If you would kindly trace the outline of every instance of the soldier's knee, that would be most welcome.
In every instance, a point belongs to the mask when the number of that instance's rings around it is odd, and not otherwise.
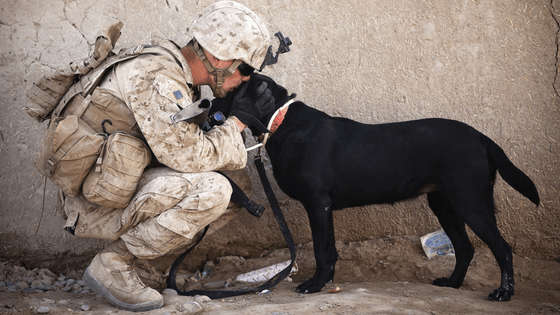
[[[228,179],[224,176],[218,173],[212,173],[214,174],[212,180],[214,185],[213,185],[216,189],[217,194],[222,197],[222,201],[225,203],[229,203],[231,196],[233,192],[233,189]]]

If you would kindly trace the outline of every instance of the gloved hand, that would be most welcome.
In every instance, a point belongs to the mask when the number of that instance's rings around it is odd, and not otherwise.
[[[241,87],[234,97],[231,107],[230,115],[236,117],[253,131],[253,135],[257,136],[261,133],[265,133],[269,132],[265,126],[261,123],[260,119],[273,112],[275,108],[275,100],[270,89],[267,88],[267,83],[263,81],[259,82],[249,81]]]

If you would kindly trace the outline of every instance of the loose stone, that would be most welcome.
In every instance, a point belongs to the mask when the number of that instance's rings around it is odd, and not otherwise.
[[[182,307],[186,313],[193,314],[200,312],[203,308],[202,307],[199,303],[195,302],[190,302],[182,305]]]

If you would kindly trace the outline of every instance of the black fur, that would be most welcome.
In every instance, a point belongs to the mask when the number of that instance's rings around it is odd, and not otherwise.
[[[539,195],[533,182],[511,162],[499,146],[483,134],[461,122],[444,119],[429,119],[374,125],[363,124],[344,118],[332,117],[297,100],[290,106],[283,123],[267,142],[266,148],[272,164],[275,178],[280,188],[290,197],[300,201],[304,205],[310,221],[317,267],[313,277],[297,287],[296,291],[310,293],[320,291],[333,277],[338,256],[335,246],[332,211],[349,207],[396,202],[426,193],[429,205],[452,242],[456,253],[456,266],[450,277],[433,280],[434,285],[457,288],[461,286],[474,253],[474,249],[465,230],[466,223],[491,249],[500,267],[502,278],[500,287],[489,294],[491,300],[508,301],[514,293],[514,278],[511,249],[498,230],[494,213],[493,186],[497,169],[505,181],[535,204],[540,205]],[[247,84],[255,84],[264,80],[272,91],[278,108],[291,98],[285,89],[266,76],[254,75]],[[214,110],[220,110],[227,115],[232,96],[213,102]],[[271,115],[260,119],[266,126]]]

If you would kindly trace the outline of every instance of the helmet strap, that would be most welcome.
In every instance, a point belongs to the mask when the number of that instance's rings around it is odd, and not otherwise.
[[[223,89],[223,84],[226,78],[230,76],[234,73],[237,68],[242,62],[241,60],[234,60],[232,64],[228,68],[224,69],[215,68],[210,62],[204,53],[203,49],[196,40],[193,38],[191,42],[187,45],[195,52],[204,65],[209,74],[213,75],[215,80],[215,87],[212,88],[215,97],[222,98],[228,94]]]

